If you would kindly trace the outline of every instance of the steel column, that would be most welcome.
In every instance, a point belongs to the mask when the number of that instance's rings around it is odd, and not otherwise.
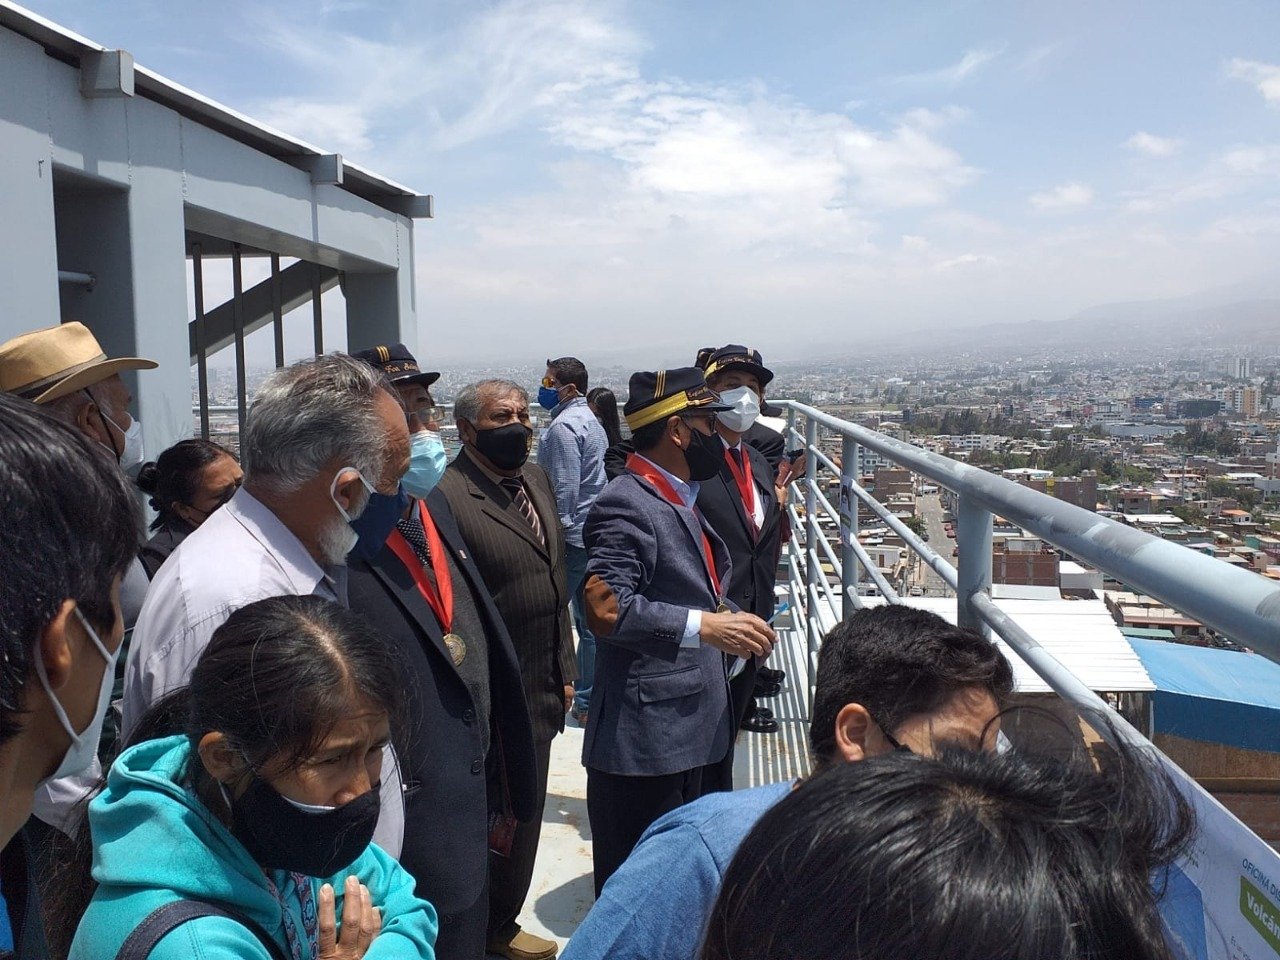
[[[247,392],[244,335],[242,255],[241,245],[234,244],[232,250],[234,339],[237,388],[237,403],[238,437],[243,437],[247,418]]]
[[[284,364],[283,307],[280,274],[280,258],[278,254],[271,254],[271,285],[275,365],[277,369],[282,368]]]
[[[993,514],[965,494],[959,494],[956,515],[956,537],[958,545],[957,606],[957,622],[960,627],[978,630],[989,636],[990,630],[974,605],[973,598],[979,594],[989,594],[992,575]]]
[[[200,430],[202,439],[208,440],[210,436],[209,404],[207,358],[205,335],[205,314],[202,257],[202,245],[197,243],[192,246],[192,259],[195,317],[194,319],[197,344],[196,364],[197,368]]]
[[[324,353],[321,298],[322,294],[322,281],[320,264],[313,264],[313,286],[312,293],[314,354],[318,356]]]

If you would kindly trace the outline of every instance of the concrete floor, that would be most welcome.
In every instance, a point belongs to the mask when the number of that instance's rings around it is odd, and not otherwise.
[[[571,718],[564,733],[553,742],[547,800],[533,885],[520,923],[529,932],[555,940],[563,947],[593,904],[591,837],[585,798],[586,777],[581,762],[583,732]],[[786,671],[787,677],[782,694],[768,702],[780,722],[779,733],[768,735],[740,733],[735,760],[735,783],[744,788],[803,776],[810,770],[807,749],[807,673],[804,666],[803,641],[789,626],[780,625],[779,640],[769,664]]]

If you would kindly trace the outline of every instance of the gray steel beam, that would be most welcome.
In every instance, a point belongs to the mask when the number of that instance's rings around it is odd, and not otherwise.
[[[957,598],[957,624],[963,628],[974,629],[989,636],[989,630],[975,606],[975,597],[989,595],[992,577],[993,514],[962,492],[959,496],[956,514],[956,534],[959,561],[956,590]]]
[[[82,96],[89,99],[132,97],[135,91],[135,67],[132,55],[122,50],[104,50],[84,53],[80,60],[80,87]]]
[[[313,293],[313,279],[312,264],[301,261],[279,272],[280,299],[282,315],[310,301]],[[274,309],[271,277],[242,293],[243,331],[247,335],[273,321]],[[235,336],[235,314],[233,301],[227,301],[206,314],[204,320],[207,353],[211,354],[232,344]],[[321,290],[328,290],[338,284],[339,271],[320,265]],[[194,324],[189,324],[191,363],[196,364],[200,346]]]
[[[1251,571],[1239,570],[1224,562],[1109,519],[1018,484],[974,466],[964,464],[791,401],[770,400],[777,405],[793,405],[798,412],[921,475],[956,492],[1067,553],[1102,570],[1136,590],[1156,598],[1243,645],[1280,663],[1280,587]]]
[[[853,489],[858,486],[856,473],[857,443],[845,436],[842,440],[842,450],[840,478],[840,494],[842,581],[842,618],[847,619],[856,609],[857,586],[860,578],[858,557],[853,545],[858,543],[859,531],[859,510],[857,500],[853,494]]]

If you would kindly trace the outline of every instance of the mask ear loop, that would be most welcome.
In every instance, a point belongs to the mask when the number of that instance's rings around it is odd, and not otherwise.
[[[114,420],[105,414],[101,404],[93,396],[86,386],[83,391],[93,405],[104,425],[108,424],[121,432],[123,438],[126,433]],[[123,456],[124,449],[117,450],[111,430],[107,429],[107,434],[110,444],[110,448],[118,463]]]

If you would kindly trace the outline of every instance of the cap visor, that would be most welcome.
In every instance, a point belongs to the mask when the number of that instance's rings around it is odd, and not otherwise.
[[[33,398],[37,404],[45,404],[57,400],[107,379],[124,371],[153,369],[158,366],[157,362],[148,359],[133,357],[120,357],[106,360],[80,370]]]

